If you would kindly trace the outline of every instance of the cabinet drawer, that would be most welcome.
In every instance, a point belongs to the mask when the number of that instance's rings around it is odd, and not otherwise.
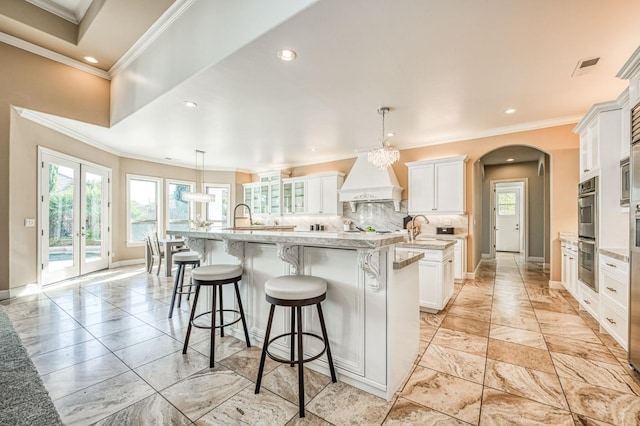
[[[603,270],[601,274],[600,273],[601,280],[599,285],[601,294],[609,298],[613,301],[618,304],[621,309],[628,309],[628,284],[622,280],[620,276]]]
[[[593,293],[590,289],[586,288],[585,285],[579,282],[579,299],[578,301],[581,307],[587,311],[594,319],[598,320],[599,316],[599,302],[597,294]]]
[[[628,350],[628,316],[625,311],[622,311],[610,302],[605,300],[603,301],[601,309],[602,311],[600,323],[603,328],[617,341],[618,341],[625,350]]]
[[[604,255],[600,255],[599,258],[600,260],[599,265],[602,271],[607,271],[616,274],[624,276],[628,276],[628,263],[620,261]]]

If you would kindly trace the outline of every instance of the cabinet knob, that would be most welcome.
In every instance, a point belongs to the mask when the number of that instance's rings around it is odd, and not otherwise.
[[[583,173],[586,173],[590,171],[590,169],[585,169],[584,168]]]
[[[614,288],[610,287],[606,287],[606,289],[612,292],[616,293],[618,291]]]
[[[583,299],[584,302],[589,305],[592,304],[587,300]]]
[[[608,322],[614,325],[616,324],[616,321],[608,317],[606,318]]]
[[[573,260],[574,258],[575,257],[570,257],[570,260]]]

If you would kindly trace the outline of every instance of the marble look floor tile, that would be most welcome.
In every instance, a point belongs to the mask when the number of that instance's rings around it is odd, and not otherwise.
[[[182,350],[183,344],[172,338],[166,335],[162,335],[155,338],[118,350],[113,353],[131,368],[134,369],[148,363],[159,359]]]
[[[501,340],[506,342],[515,343],[540,349],[547,349],[543,334],[541,333],[507,326],[498,324],[491,324],[490,337],[493,339]]]
[[[548,311],[539,308],[536,312],[536,316],[541,325],[550,325],[554,326],[563,325],[566,327],[586,327],[587,325],[583,319],[576,313],[563,313]]]
[[[576,310],[572,304],[563,298],[560,298],[547,301],[536,301],[532,302],[533,307],[535,311],[543,310],[548,312],[552,312],[568,314],[576,314]]]
[[[190,420],[162,397],[158,394],[154,394],[96,423],[94,426],[120,426],[125,425],[148,426],[170,425],[173,426],[187,426],[193,424]]]
[[[97,309],[93,310],[87,310],[77,314],[73,313],[71,315],[81,324],[86,327],[112,320],[123,318],[130,315],[126,312],[119,308],[109,304],[108,306],[102,309],[98,309],[98,305],[93,305]]]
[[[483,385],[512,394],[523,397],[566,410],[569,409],[558,378],[555,374],[551,374],[515,365],[487,359],[487,369]]]
[[[75,330],[39,336],[33,336],[20,339],[27,352],[31,356],[35,356],[91,340],[94,340],[93,336],[83,329],[73,329]]]
[[[588,326],[579,327],[575,326],[571,327],[567,327],[559,324],[542,324],[541,322],[540,327],[544,335],[554,335],[559,337],[579,340],[583,342],[597,344],[602,344],[601,340],[596,335]]]
[[[306,410],[304,419],[299,417],[300,416],[295,415],[290,421],[286,423],[286,426],[333,426],[332,424],[319,417],[312,413]]]
[[[215,349],[215,357],[216,361],[224,359],[242,350],[247,349],[246,341],[227,335],[223,337],[216,336]],[[202,342],[190,345],[190,347],[208,357],[210,353],[210,339],[204,339]]]
[[[481,425],[491,426],[518,425],[543,425],[566,426],[574,426],[573,418],[570,412],[556,408],[520,397],[495,390],[490,389],[486,389],[483,395],[481,419]]]
[[[462,306],[458,306],[454,303],[449,310],[447,314],[452,316],[465,318],[477,321],[486,322],[490,321],[491,314],[491,310],[489,309],[478,310],[473,308],[469,308]]]
[[[488,358],[545,372],[555,374],[555,370],[548,351],[494,339],[489,339],[487,355]]]
[[[444,413],[477,426],[479,420],[482,392],[483,386],[459,378],[422,367],[417,367],[400,395],[408,400]]]
[[[608,423],[593,419],[586,416],[581,415],[573,413],[573,418],[576,426],[614,426],[610,423]]]
[[[53,319],[47,316],[41,316],[22,320],[12,321],[12,325],[17,333],[21,338],[25,338],[33,336],[38,336],[50,334],[55,334],[76,329],[81,328],[81,325],[71,317]]]
[[[430,343],[470,353],[481,356],[486,356],[488,339],[472,334],[447,329],[441,327]]]
[[[439,327],[443,320],[445,316],[445,314],[441,312],[437,313],[438,314],[424,312],[420,312],[420,321],[421,325],[424,324],[429,325],[435,327]]]
[[[447,315],[441,325],[441,327],[451,330],[463,332],[483,337],[489,337],[490,323],[488,322],[470,320],[466,318],[456,317],[452,315]]]
[[[478,383],[482,384],[483,382],[486,359],[485,356],[480,356],[465,352],[440,346],[435,344],[430,344],[420,361],[419,365],[425,367]]]
[[[389,426],[403,426],[410,425],[433,426],[463,426],[468,424],[454,418],[439,412],[412,402],[403,398],[398,398],[388,415],[383,424]]]
[[[129,329],[124,330],[98,338],[101,342],[111,350],[116,351],[151,339],[164,334],[161,331],[149,325],[143,324],[143,325]]]
[[[244,349],[220,361],[220,363],[250,380],[255,381],[257,377],[260,361],[262,349],[255,346]],[[264,375],[267,375],[281,364],[267,357],[265,361],[264,370]]]
[[[97,340],[93,339],[86,342],[38,355],[31,358],[38,371],[41,376],[79,363],[90,360],[109,353],[109,350]]]
[[[540,327],[533,313],[533,309],[530,310],[526,309],[519,312],[517,307],[515,310],[501,310],[494,307],[491,318],[491,324],[499,324],[515,328],[527,330],[534,332],[540,332]]]
[[[62,420],[65,425],[88,425],[105,418],[153,394],[154,390],[133,372],[128,372],[104,381],[84,390],[56,400],[54,404]]]
[[[630,375],[619,365],[610,364],[598,361],[587,360],[574,356],[552,352],[551,355],[558,375],[573,380],[586,382],[593,385],[604,387],[631,394],[640,395],[640,386],[634,382]]]
[[[298,404],[298,366],[291,367],[283,364],[263,377],[261,386],[271,391],[277,395],[295,404]],[[304,368],[304,383],[305,401],[310,401],[326,386],[332,381],[330,377],[312,370],[308,368]]]
[[[420,324],[420,336],[419,338],[421,342],[430,342],[436,333],[438,329],[438,327],[436,327],[424,324]]]
[[[298,407],[292,404],[267,390],[263,390],[258,394],[254,394],[254,390],[249,387],[227,400],[194,423],[199,426],[229,424],[238,424],[255,425],[259,424],[270,425],[284,425],[295,416],[298,416]]]
[[[572,380],[561,376],[560,380],[570,407],[573,413],[581,415],[616,425],[635,425],[640,424],[640,397],[627,393],[620,392],[610,389],[592,385],[585,382]]]
[[[5,310],[8,317],[13,321],[33,318],[38,316],[59,318],[68,316],[60,307],[58,307],[55,303],[48,299],[41,299],[19,304],[12,304],[5,306]]]
[[[223,366],[217,366],[213,369],[206,368],[161,391],[162,395],[190,419],[194,421],[198,419],[251,384],[252,382]]]
[[[306,404],[307,411],[311,412],[333,424],[340,425],[381,424],[391,407],[392,403],[341,382],[328,384],[313,400]]]
[[[176,352],[154,361],[143,365],[133,370],[141,377],[157,390],[161,390],[180,381],[181,380],[209,366],[209,359],[195,351],[191,351],[184,355],[180,352]]]
[[[129,371],[128,367],[112,354],[108,353],[94,359],[79,363],[45,375],[41,377],[44,384],[52,399],[55,400],[91,386],[108,379]]]
[[[130,315],[121,317],[85,327],[88,332],[98,338],[121,331],[141,326],[145,324],[144,322]]]

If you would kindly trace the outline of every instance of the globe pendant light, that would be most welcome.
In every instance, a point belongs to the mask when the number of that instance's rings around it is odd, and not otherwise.
[[[204,192],[204,156],[205,152],[200,150],[196,150],[196,165],[195,169],[198,170],[198,156],[201,155],[202,159],[202,166],[199,171],[201,180],[201,185],[200,187],[203,192],[186,192],[182,193],[182,201],[189,201],[206,203],[215,201],[215,197],[214,194],[209,194]]]
[[[371,149],[368,153],[368,161],[380,169],[383,170],[387,169],[390,165],[399,160],[399,151],[388,143],[385,133],[385,114],[390,111],[390,107],[379,107],[377,111],[382,115],[382,132],[380,140],[379,139],[381,146],[376,148]]]

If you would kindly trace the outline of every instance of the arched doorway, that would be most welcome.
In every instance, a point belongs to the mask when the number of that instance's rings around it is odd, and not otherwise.
[[[548,267],[550,260],[550,177],[548,172],[550,158],[548,154],[534,147],[522,145],[509,145],[490,151],[477,160],[476,166],[479,170],[476,175],[483,181],[476,186],[481,192],[473,195],[482,199],[477,205],[481,207],[481,252],[483,258],[494,258],[496,253],[502,251],[520,253],[528,260],[543,263]]]

